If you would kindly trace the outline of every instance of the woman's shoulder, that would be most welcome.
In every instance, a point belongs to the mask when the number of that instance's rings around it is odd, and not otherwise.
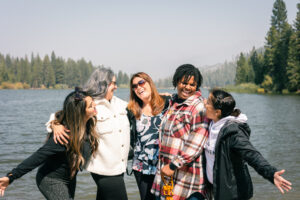
[[[46,141],[44,145],[47,148],[56,149],[54,150],[60,151],[64,151],[66,150],[66,146],[59,143],[60,142],[55,143],[54,139],[54,135],[52,132],[48,134]]]
[[[228,120],[230,121],[227,121],[223,128],[222,127],[223,134],[240,134],[244,135],[248,137],[250,136],[251,130],[248,124],[232,120]]]
[[[116,96],[113,96],[113,98],[116,103],[120,103],[124,105],[127,105],[129,103],[124,100]]]
[[[159,95],[163,98],[164,102],[164,107],[162,112],[164,112],[167,108],[168,110],[168,108],[170,104],[170,102],[172,98],[172,96]]]

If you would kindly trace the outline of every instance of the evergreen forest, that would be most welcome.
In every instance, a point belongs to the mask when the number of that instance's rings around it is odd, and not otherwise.
[[[254,47],[251,51],[250,54],[240,53],[237,62],[235,81],[236,85],[247,83],[252,83],[260,87],[266,91],[280,93],[285,91],[292,92],[299,92],[300,88],[300,3],[297,4],[297,12],[295,21],[291,26],[287,20],[287,12],[285,4],[283,0],[277,0],[274,2],[271,19],[271,25],[266,36],[266,42],[263,50],[256,50]]]
[[[242,52],[237,56],[235,60],[211,66],[201,67],[200,70],[203,76],[203,86],[210,87],[223,87],[229,85],[236,85],[251,84],[265,92],[274,92],[278,93],[287,92],[300,92],[300,3],[297,4],[297,13],[292,25],[287,22],[287,12],[285,4],[283,0],[275,0],[273,7],[270,26],[265,38],[265,46],[257,49],[254,46],[251,51],[246,53]],[[0,53],[0,89],[16,89],[39,88],[54,88],[58,89],[65,88],[71,88],[82,85],[88,78],[94,69],[101,66],[95,66],[89,61],[87,61],[83,58],[76,61],[70,58],[66,59],[57,56],[53,51],[50,56],[46,55],[42,58],[38,55],[31,54],[30,59],[26,56],[23,58],[13,57],[8,54],[6,55]],[[128,87],[129,83],[130,77],[126,72],[118,71],[116,74],[117,78],[117,82],[120,87]],[[170,72],[170,76],[162,79],[154,80],[158,88],[172,88],[172,72]]]

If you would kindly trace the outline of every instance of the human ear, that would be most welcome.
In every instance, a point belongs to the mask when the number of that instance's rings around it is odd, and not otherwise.
[[[220,119],[221,117],[222,112],[221,111],[220,109],[217,109],[215,110],[217,118]]]

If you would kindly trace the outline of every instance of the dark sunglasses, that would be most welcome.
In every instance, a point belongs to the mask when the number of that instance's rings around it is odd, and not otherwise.
[[[138,86],[143,87],[146,82],[146,81],[142,79],[143,80],[138,81],[138,83],[136,84],[132,84],[132,88],[133,90],[137,88]]]

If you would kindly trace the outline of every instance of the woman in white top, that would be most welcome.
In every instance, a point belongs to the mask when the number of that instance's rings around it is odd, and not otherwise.
[[[106,200],[127,200],[127,195],[123,175],[126,170],[130,141],[130,128],[126,108],[128,103],[113,95],[113,91],[117,89],[116,78],[112,70],[104,68],[97,68],[91,75],[89,79],[83,88],[86,91],[94,97],[98,114],[97,115],[97,121],[96,130],[99,135],[99,145],[95,157],[91,158],[87,166],[87,170],[90,171],[93,178],[97,185],[97,199]],[[68,142],[68,137],[65,131],[68,131],[61,125],[53,124],[54,120],[50,120],[51,127],[55,135],[55,141],[62,143]]]

